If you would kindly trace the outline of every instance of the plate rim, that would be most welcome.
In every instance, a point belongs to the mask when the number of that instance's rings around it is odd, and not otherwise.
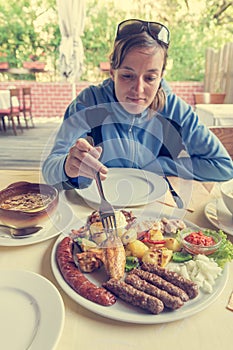
[[[148,174],[148,178],[153,177],[154,179],[158,179],[158,177],[161,181],[160,187],[162,183],[164,187],[160,195],[152,196],[154,195],[147,194],[147,200],[145,201],[146,200],[137,201],[133,203],[129,202],[130,203],[121,203],[116,201],[115,205],[113,202],[113,207],[135,207],[144,205],[152,203],[163,196],[164,196],[168,189],[168,185],[166,181],[164,180],[162,176],[146,170],[134,168],[121,168],[115,167],[113,168],[109,168],[109,175],[111,175],[111,172],[116,174],[121,173],[122,175],[122,171],[127,171],[128,175],[130,171],[130,173],[135,173],[135,176],[138,176],[138,173],[145,172],[143,173]],[[89,196],[88,199],[85,195],[92,186],[95,186],[92,181],[92,184],[88,187],[84,189],[75,189],[75,190],[83,199],[89,203],[92,203],[96,205],[100,204],[99,197],[95,198]]]
[[[191,316],[201,311],[213,303],[222,292],[224,288],[228,278],[228,265],[226,265],[223,271],[221,276],[219,278],[221,283],[218,289],[211,293],[209,298],[207,296],[199,307],[195,306],[190,310],[192,311],[181,308],[181,310],[171,311],[173,317],[166,317],[166,313],[162,313],[158,315],[144,314],[143,315],[139,314],[135,317],[135,314],[128,314],[131,316],[126,316],[122,317],[117,314],[117,311],[109,314],[107,310],[113,310],[114,306],[107,307],[96,304],[82,297],[71,288],[64,279],[60,272],[59,268],[56,261],[56,249],[59,242],[67,235],[61,234],[55,242],[51,252],[51,265],[54,276],[56,280],[62,289],[70,298],[83,307],[88,310],[106,318],[127,323],[142,324],[158,324],[171,322],[186,318]],[[197,228],[197,225],[187,220],[183,220],[187,224]],[[152,215],[156,215],[155,211]],[[191,305],[193,300],[190,300]],[[145,317],[142,322],[142,317]],[[158,213],[159,217],[162,216]],[[171,217],[175,219],[177,217]],[[205,294],[202,291],[201,294]],[[124,304],[121,300],[120,302]]]
[[[30,295],[37,303],[40,313],[41,322],[40,322],[36,333],[29,347],[35,350],[39,350],[48,343],[48,336],[49,338],[49,348],[55,348],[59,341],[64,328],[65,316],[65,306],[61,295],[53,283],[48,279],[38,273],[29,270],[11,269],[2,269],[0,272],[0,289],[4,284],[4,279],[10,288],[11,287],[16,288]],[[49,293],[51,301],[48,303],[47,296],[42,296]],[[54,322],[54,317],[52,316],[55,311],[56,313],[56,319]],[[43,288],[43,292],[42,294],[40,289]],[[50,326],[52,322],[53,327]],[[44,290],[48,292],[44,293]],[[50,330],[48,333],[48,327]]]
[[[62,201],[61,201],[56,212],[57,214],[58,210],[61,215],[62,219],[65,223],[64,227],[58,229],[52,220],[51,218],[51,222],[49,228],[46,228],[46,226],[40,231],[34,235],[30,237],[19,239],[14,239],[9,236],[9,237],[2,237],[0,232],[0,246],[13,247],[21,246],[25,246],[42,242],[57,236],[62,232],[60,231],[67,229],[72,221],[74,216],[73,210],[72,209],[66,202]],[[40,234],[47,231],[49,233],[52,229],[53,233],[44,236],[40,236]],[[66,215],[63,214],[64,210],[65,207],[65,209]]]

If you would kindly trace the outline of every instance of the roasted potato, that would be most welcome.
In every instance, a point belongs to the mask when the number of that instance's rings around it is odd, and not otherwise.
[[[161,267],[165,267],[171,259],[172,257],[173,251],[166,248],[162,248],[162,260]]]
[[[156,266],[158,266],[165,267],[171,259],[173,251],[166,248],[156,249],[157,248],[152,248],[147,251],[144,254],[142,258],[142,262],[147,263],[153,264]]]
[[[144,254],[149,248],[142,242],[138,240],[135,240],[131,242],[126,245],[127,250],[130,250],[132,256],[134,256],[138,258],[138,259],[142,259],[142,258]]]
[[[131,242],[135,241],[137,238],[137,231],[133,228],[129,228],[121,237],[122,242],[125,246],[126,245]]]
[[[168,237],[169,238],[165,238],[165,247],[170,250],[175,251],[180,251],[182,247],[182,245],[176,238]]]
[[[117,228],[117,232],[119,237],[123,237],[122,236],[126,231],[125,226],[126,228],[127,223],[126,218],[123,213],[119,210],[120,211],[115,211],[115,216]]]
[[[91,235],[95,235],[93,234],[98,233],[105,231],[104,230],[103,226],[101,222],[95,222],[91,224],[90,227],[90,231]]]
[[[161,231],[157,229],[151,229],[150,231],[149,229],[150,239],[155,241],[164,240],[164,237]]]
[[[148,249],[144,254],[142,258],[142,262],[152,264],[158,266],[160,264],[161,258],[161,253],[159,254],[158,250],[154,249],[150,248],[152,249]]]
[[[101,232],[100,232],[92,234],[92,240],[98,245],[99,245],[104,242],[107,238],[107,236],[105,232],[103,231]]]
[[[84,252],[97,247],[96,243],[93,241],[91,241],[85,238],[82,238],[81,248]]]

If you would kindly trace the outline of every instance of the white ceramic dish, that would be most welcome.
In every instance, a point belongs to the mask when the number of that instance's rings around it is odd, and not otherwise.
[[[64,202],[60,202],[56,211],[56,212],[44,226],[41,230],[31,236],[26,237],[18,239],[14,239],[3,231],[5,230],[0,228],[0,246],[23,246],[41,242],[56,236],[58,235],[69,226],[71,222],[73,217],[73,213],[70,207]]]
[[[233,235],[233,217],[225,205],[222,198],[217,199],[219,200],[215,200],[208,203],[205,207],[204,212],[206,217],[211,224],[215,227],[222,230],[226,233],[232,235]]]
[[[84,298],[79,295],[66,283],[61,274],[57,264],[55,255],[56,253],[57,246],[64,237],[62,234],[57,240],[52,251],[51,260],[52,270],[57,281],[63,290],[75,301],[87,309],[99,315],[115,320],[132,323],[145,324],[151,324],[166,323],[185,318],[203,310],[216,300],[223,290],[227,280],[228,272],[227,268],[224,269],[222,276],[219,277],[214,287],[214,290],[212,294],[206,294],[201,291],[198,297],[186,303],[181,309],[174,311],[167,311],[157,315],[153,315],[145,312],[139,308],[134,307],[118,299],[114,305],[109,307],[98,305]],[[100,271],[95,272],[97,273],[88,274],[88,278],[97,285],[101,285],[106,279],[106,275],[103,269]],[[185,221],[187,226],[196,228],[198,227],[190,222]],[[145,218],[145,220],[157,217],[153,212],[153,216],[148,214]]]
[[[225,205],[227,208],[231,213],[233,216],[233,179],[230,180],[222,183],[220,189],[221,189],[221,193],[223,201],[224,201]]]
[[[110,168],[107,179],[103,183],[103,187],[107,200],[115,207],[131,207],[145,205],[154,201],[164,196],[167,191],[168,187],[167,183],[162,177],[147,171],[136,169],[126,168]],[[88,188],[80,190],[76,190],[81,197],[88,202],[99,204],[100,202],[100,198],[94,180]]]
[[[0,270],[0,316],[1,324],[0,335],[1,349],[11,349],[18,350],[22,349],[41,350],[53,350],[57,344],[62,332],[64,323],[64,306],[63,301],[58,291],[52,283],[42,276],[32,272],[15,270]]]

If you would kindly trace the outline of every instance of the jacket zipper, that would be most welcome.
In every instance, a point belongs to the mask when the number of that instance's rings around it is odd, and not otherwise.
[[[133,131],[132,130],[135,122],[135,118],[137,117],[134,116],[128,131],[129,137],[129,141],[131,157],[130,157],[132,160],[132,167],[135,163],[135,152],[136,154],[135,146],[134,142],[130,142],[133,141],[134,141]]]

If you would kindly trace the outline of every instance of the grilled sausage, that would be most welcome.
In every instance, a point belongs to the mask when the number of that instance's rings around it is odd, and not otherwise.
[[[78,294],[87,299],[103,306],[109,306],[113,305],[116,301],[115,296],[109,292],[104,288],[97,286],[87,279],[84,275],[76,266],[73,260],[72,255],[72,239],[69,237],[65,237],[59,244],[57,248],[56,255],[56,259],[60,270],[64,279]]]
[[[112,278],[102,285],[106,288],[120,298],[125,301],[133,305],[147,310],[154,314],[158,314],[162,312],[164,308],[164,306],[161,300],[160,300],[155,297],[145,293],[139,290],[121,280],[114,279]]]
[[[171,309],[174,310],[179,308],[184,305],[184,302],[178,297],[171,295],[167,292],[163,290],[162,290],[146,281],[142,279],[138,276],[134,274],[131,274],[126,277],[125,281],[137,289],[156,297],[161,300],[166,307]]]
[[[188,295],[190,299],[191,299],[195,298],[198,294],[198,286],[192,281],[187,279],[175,272],[167,270],[167,269],[150,264],[142,264],[142,269],[156,274],[164,279],[169,282],[177,286],[185,291]]]
[[[184,302],[189,300],[189,298],[186,292],[180,288],[153,273],[146,271],[138,269],[135,269],[130,272],[130,274],[133,273],[145,280],[161,289],[166,291],[170,294],[178,297]]]

